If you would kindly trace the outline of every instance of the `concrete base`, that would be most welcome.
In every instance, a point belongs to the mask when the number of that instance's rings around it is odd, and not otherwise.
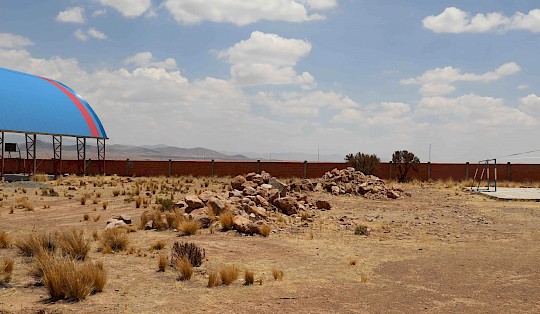
[[[468,188],[466,189],[474,193],[478,193],[491,198],[501,200],[531,201],[535,201],[540,202],[540,188],[512,188],[498,187],[496,193],[492,187],[491,190],[482,189],[481,187],[478,192],[475,187],[474,189]]]

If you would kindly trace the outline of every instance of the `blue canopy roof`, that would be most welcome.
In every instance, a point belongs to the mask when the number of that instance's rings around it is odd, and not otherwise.
[[[0,67],[0,131],[20,133],[30,133],[79,137],[100,138],[108,138],[99,119],[88,103],[79,95],[70,88],[59,82],[47,78],[6,69]]]

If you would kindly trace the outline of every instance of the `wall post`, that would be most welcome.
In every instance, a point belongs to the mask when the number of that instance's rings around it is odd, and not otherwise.
[[[215,163],[213,158],[211,161],[211,177],[214,177],[215,173]]]
[[[427,167],[427,173],[428,181],[431,180],[431,164],[428,160]]]
[[[307,179],[307,161],[304,161],[304,165],[303,174],[304,179]]]
[[[511,181],[512,180],[511,177],[511,163],[509,162],[507,162],[507,181]]]
[[[257,174],[260,174],[261,173],[260,164],[260,160],[261,159],[257,160]]]
[[[393,163],[391,160],[389,163],[389,180],[392,180],[392,173]]]
[[[129,168],[130,160],[128,159],[126,159],[126,176],[129,176]]]
[[[168,161],[168,177],[171,177],[172,167],[172,161],[170,158]]]

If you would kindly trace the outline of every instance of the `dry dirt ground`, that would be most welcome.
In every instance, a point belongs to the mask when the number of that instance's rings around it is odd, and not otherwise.
[[[327,194],[312,193],[310,197],[330,200],[333,207],[330,211],[312,212],[309,220],[275,218],[270,236],[243,236],[234,231],[212,233],[206,228],[194,236],[180,237],[176,231],[138,231],[129,234],[132,253],[103,254],[97,251],[99,243],[93,240],[89,259],[103,261],[107,272],[107,283],[103,292],[91,295],[81,302],[60,301],[50,302],[44,286],[35,286],[29,272],[31,259],[19,255],[15,246],[0,250],[0,256],[12,256],[16,261],[11,283],[0,289],[0,313],[169,313],[173,312],[184,313],[414,313],[418,312],[453,313],[539,313],[540,306],[540,203],[522,202],[502,202],[467,193],[454,186],[412,184],[401,187],[412,195],[395,200],[368,200],[361,197],[344,196],[334,197]],[[7,231],[15,241],[34,230],[54,231],[72,227],[83,228],[90,239],[94,230],[103,231],[107,219],[119,214],[131,215],[136,226],[143,208],[137,208],[127,195],[113,196],[112,190],[132,191],[137,180],[158,181],[156,194],[142,188],[141,195],[171,195],[167,188],[178,185],[173,197],[178,201],[184,194],[207,188],[220,190],[227,184],[225,179],[197,179],[189,184],[190,179],[134,179],[108,177],[104,178],[71,178],[49,183],[60,196],[42,196],[40,188],[16,188],[0,185],[0,231]],[[206,260],[189,281],[177,281],[178,274],[170,267],[164,272],[157,272],[158,254],[167,254],[175,241],[192,241],[206,250]],[[228,264],[255,271],[255,280],[262,278],[262,283],[245,287],[242,274],[231,286],[207,287],[207,270]],[[35,207],[33,211],[16,209],[10,214],[10,207],[25,195]],[[369,236],[355,235],[355,225],[367,225],[371,230]],[[168,246],[162,251],[154,251],[148,247],[158,240],[165,240]],[[284,272],[283,280],[277,282],[270,273],[274,267]],[[90,194],[86,204],[81,206],[80,196]],[[102,208],[102,201],[108,201],[107,210]],[[81,186],[80,180],[86,180],[88,184]],[[84,214],[89,214],[89,220],[82,219]],[[69,186],[75,186],[77,190],[68,190]]]

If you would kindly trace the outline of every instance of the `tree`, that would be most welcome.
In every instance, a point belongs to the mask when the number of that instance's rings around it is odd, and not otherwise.
[[[408,178],[407,178],[410,168],[417,172],[420,162],[419,158],[415,156],[412,152],[408,152],[406,149],[401,151],[395,151],[392,156],[392,162],[397,166],[397,170],[398,182],[406,182]]]
[[[367,175],[371,175],[376,174],[379,170],[380,158],[373,154],[366,154],[359,152],[355,154],[350,154],[346,155],[345,160],[350,166],[355,168],[355,170],[360,171]]]

